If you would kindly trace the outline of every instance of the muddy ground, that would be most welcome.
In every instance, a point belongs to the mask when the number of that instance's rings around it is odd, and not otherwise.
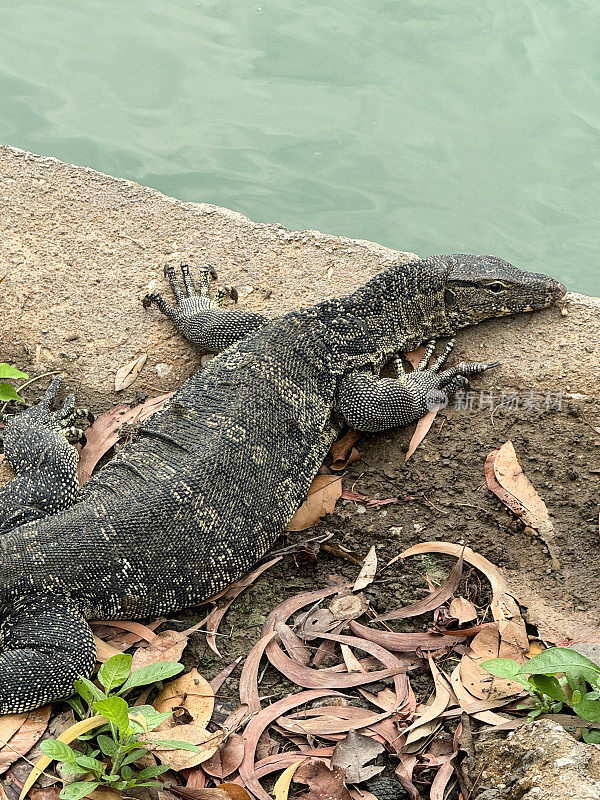
[[[537,624],[547,641],[600,641],[600,615],[597,601],[600,572],[598,513],[600,470],[600,300],[571,295],[567,318],[554,308],[542,313],[487,323],[458,336],[456,359],[502,361],[502,367],[477,382],[472,410],[447,409],[439,414],[430,433],[406,467],[403,459],[413,429],[363,436],[358,444],[361,460],[348,468],[343,483],[373,498],[397,497],[399,502],[376,510],[342,499],[334,512],[310,533],[287,536],[287,544],[327,531],[336,541],[362,556],[375,544],[382,563],[417,541],[436,540],[464,542],[504,570],[529,622]],[[83,402],[102,412],[118,399],[133,400],[137,391],[154,394],[175,388],[200,365],[200,354],[177,337],[167,320],[141,307],[140,299],[151,281],[164,291],[163,263],[186,258],[193,264],[209,259],[227,282],[239,285],[242,304],[272,314],[352,289],[393,261],[407,256],[375,245],[307,231],[293,234],[278,226],[256,224],[233,212],[206,205],[184,204],[135,184],[4,147],[0,151],[0,187],[3,209],[0,221],[0,275],[8,274],[1,287],[0,320],[3,327],[0,358],[34,374],[60,369]],[[200,635],[194,636],[185,656],[211,676],[237,655],[246,655],[267,613],[287,595],[325,585],[331,574],[355,577],[358,568],[323,551],[312,569],[286,557],[237,600],[221,627],[223,660],[214,659]],[[485,459],[490,452],[511,438],[525,470],[546,503],[553,520],[561,570],[553,569],[546,544],[524,530],[483,485]],[[377,612],[421,598],[426,585],[425,571],[447,574],[445,558],[418,557],[398,563],[371,586],[370,601]],[[120,366],[145,352],[149,361],[134,385],[123,393],[113,393],[114,374]],[[284,692],[283,684],[270,688],[267,674],[264,694]],[[511,400],[501,392],[518,392],[519,408]],[[477,577],[471,574],[469,591],[476,597]],[[197,613],[177,616],[188,623]],[[5,466],[0,481],[10,476]]]

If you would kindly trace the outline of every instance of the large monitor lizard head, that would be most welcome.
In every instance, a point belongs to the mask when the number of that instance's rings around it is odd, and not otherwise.
[[[447,273],[444,297],[446,317],[453,329],[475,324],[486,319],[547,308],[566,294],[566,287],[555,279],[543,274],[524,271],[497,257],[456,254],[441,257],[447,268]]]

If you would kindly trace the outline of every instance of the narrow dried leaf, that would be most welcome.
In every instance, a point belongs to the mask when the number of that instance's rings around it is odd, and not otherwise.
[[[395,771],[399,781],[411,800],[420,800],[420,794],[418,790],[414,785],[412,781],[413,772],[417,762],[416,756],[408,753],[399,754],[400,763]]]
[[[303,531],[313,526],[325,515],[333,512],[336,504],[342,493],[341,476],[317,475],[314,479],[308,492],[307,498],[294,515],[286,527],[287,531]]]
[[[262,631],[263,636],[274,631],[277,622],[287,622],[290,617],[301,609],[307,606],[312,606],[318,603],[325,598],[335,594],[339,594],[351,588],[351,585],[347,583],[339,583],[319,590],[306,592],[301,593],[288,598],[278,605],[268,616],[263,626]]]
[[[281,776],[277,780],[273,788],[273,793],[275,800],[287,800],[290,788],[295,772],[305,759],[301,759],[296,762],[285,769]]]
[[[520,516],[527,525],[536,531],[547,547],[552,560],[554,569],[560,569],[559,553],[555,540],[554,528],[545,504],[523,471],[512,441],[508,441],[498,450],[492,452],[486,461],[485,470],[487,486],[515,515]]]
[[[352,714],[349,718],[345,718],[343,713],[332,707],[328,707],[328,713],[324,713],[313,718],[279,717],[277,721],[277,725],[287,731],[305,736],[327,736],[370,727],[389,717],[392,712],[385,712],[376,714],[354,707],[358,713]]]
[[[100,714],[95,716],[79,721],[60,734],[57,739],[68,744],[84,734],[107,723],[106,718]],[[52,759],[43,754],[36,762],[23,786],[18,800],[24,800],[29,791],[36,781],[39,776],[51,763]],[[33,712],[29,712],[30,715],[39,715],[41,725],[44,715],[50,716],[51,706],[46,706]],[[47,718],[40,736],[47,725],[48,720]]]
[[[281,560],[281,555],[263,564],[258,567],[250,573],[235,581],[224,593],[221,597],[219,605],[213,609],[203,621],[207,631],[207,644],[220,658],[221,656],[216,643],[216,637],[220,623],[226,614],[229,608],[236,598],[246,589],[254,583],[257,578],[272,566]]]
[[[491,585],[493,594],[491,609],[495,620],[502,620],[513,615],[516,604],[513,598],[508,593],[508,588],[506,580],[499,569],[485,558],[468,547],[448,542],[431,541],[414,545],[400,554],[401,558],[427,553],[442,553],[460,558],[462,553],[464,561],[479,569],[488,579]]]
[[[239,693],[242,706],[246,706],[249,714],[253,714],[261,710],[261,706],[258,688],[258,672],[261,659],[267,646],[277,633],[273,630],[263,635],[259,641],[253,646],[244,663],[239,683]]]
[[[273,666],[296,685],[311,689],[335,688],[340,689],[363,685],[390,677],[395,675],[395,682],[399,694],[404,694],[404,683],[399,674],[407,670],[407,664],[377,644],[359,638],[325,633],[320,633],[321,638],[349,645],[372,654],[388,668],[366,673],[339,674],[331,670],[323,670],[306,667],[296,663],[286,655],[276,642],[271,641],[266,648],[266,654]]]
[[[369,551],[366,557],[362,568],[353,586],[353,591],[359,591],[365,588],[372,583],[376,574],[378,561],[375,546],[372,546]]]
[[[425,735],[429,735],[430,730],[427,726],[428,724],[438,720],[441,713],[446,710],[451,701],[452,697],[442,676],[430,654],[428,658],[430,668],[435,684],[435,696],[431,705],[403,732],[407,735],[406,744],[409,744],[421,738]]]
[[[312,654],[309,648],[307,648],[287,624],[281,622],[276,624],[276,630],[279,638],[289,656],[300,664],[307,666],[310,664]]]
[[[330,690],[311,690],[300,692],[294,695],[283,698],[257,713],[249,722],[243,734],[245,752],[243,761],[239,769],[240,775],[246,787],[260,800],[272,800],[259,783],[259,776],[254,767],[255,754],[258,741],[264,730],[280,716],[301,705],[326,696],[340,696],[338,692]]]
[[[350,428],[344,436],[333,444],[330,451],[332,459],[331,469],[338,471],[345,469],[348,465],[360,459],[359,453],[354,446],[363,434],[357,430]]]
[[[420,650],[428,650],[433,651],[451,647],[462,642],[463,638],[454,636],[429,633],[398,633],[391,631],[380,631],[350,620],[349,626],[353,633],[367,640],[378,644],[385,648],[394,652],[411,653]]]
[[[430,800],[445,800],[445,790],[454,772],[452,761],[453,755],[444,762],[438,770],[431,785],[430,794]]]
[[[137,622],[125,620],[118,620],[116,621],[93,621],[91,626],[103,626],[125,630],[133,634],[132,640],[126,640],[134,644],[141,640],[144,640],[150,643],[156,638],[157,634],[148,626]],[[157,621],[154,623],[150,623],[156,626],[161,621]]]
[[[463,557],[461,553],[456,564],[453,568],[448,577],[439,587],[421,600],[408,606],[397,609],[375,618],[374,621],[381,621],[408,618],[432,611],[436,609],[452,596],[458,587],[461,579],[463,566]]]
[[[147,354],[144,354],[139,357],[129,362],[118,369],[115,376],[115,383],[114,385],[115,391],[121,391],[132,385],[135,381],[147,360]]]
[[[366,671],[351,650],[347,644],[341,644],[340,646],[345,665],[348,672],[366,672]]]
[[[222,783],[218,787],[209,789],[203,788],[192,788],[168,785],[168,792],[184,800],[253,800],[243,787],[233,783]]]
[[[231,675],[242,660],[244,656],[240,656],[236,659],[219,673],[210,681],[210,686],[216,695],[223,684]]]
[[[341,497],[344,499],[366,504],[367,508],[379,508],[388,505],[398,503],[399,501],[397,497],[383,499],[373,498],[356,491],[343,488]]]
[[[426,436],[432,425],[439,410],[439,406],[427,412],[425,416],[418,421],[416,428],[411,439],[405,460],[405,464],[407,463]]]

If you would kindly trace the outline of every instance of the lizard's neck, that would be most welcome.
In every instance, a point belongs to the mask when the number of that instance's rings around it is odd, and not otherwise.
[[[445,270],[425,260],[396,265],[377,275],[356,292],[342,300],[346,313],[367,323],[378,358],[383,362],[398,351],[410,352],[418,347],[423,341],[452,334],[452,330],[445,314],[444,294],[446,279]]]

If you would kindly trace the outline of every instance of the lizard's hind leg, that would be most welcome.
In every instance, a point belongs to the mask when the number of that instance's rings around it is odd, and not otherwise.
[[[78,677],[90,677],[96,660],[96,648],[91,630],[78,606],[67,598],[51,594],[42,594],[22,599],[12,607],[0,626],[0,642],[2,646],[0,657],[0,714],[25,712],[50,702],[71,696],[74,692],[73,683]]]
[[[78,495],[79,487],[77,472],[78,453],[68,441],[81,441],[84,437],[83,430],[71,423],[89,415],[87,409],[75,409],[73,396],[68,397],[63,408],[53,412],[50,407],[61,381],[59,376],[52,383],[39,404],[9,419],[6,424],[4,439],[4,452],[7,461],[17,474],[0,492],[0,533],[4,533],[22,524],[48,515],[57,513],[71,505]]]
[[[222,304],[227,297],[237,302],[237,292],[234,287],[227,285],[218,290],[213,300],[209,295],[210,277],[217,279],[216,273],[210,264],[206,264],[200,272],[200,292],[196,293],[193,281],[187,264],[181,264],[181,271],[186,294],[180,287],[173,266],[166,266],[165,272],[177,302],[177,307],[170,306],[159,293],[146,294],[142,304],[147,308],[154,304],[167,316],[171,319],[186,338],[207,350],[219,352],[267,324],[269,320],[262,315],[252,311],[222,309]]]

